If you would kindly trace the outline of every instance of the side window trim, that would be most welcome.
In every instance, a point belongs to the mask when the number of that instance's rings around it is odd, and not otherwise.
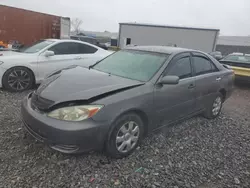
[[[65,42],[61,42],[54,45],[48,48],[49,51],[50,49],[59,45],[63,45],[74,44],[76,45],[77,43],[72,41],[68,42],[69,41],[63,41]],[[70,54],[66,53],[62,53],[64,54],[54,54],[57,55],[74,55],[79,53],[73,53],[75,54],[69,53]]]
[[[189,52],[184,52],[179,54],[178,54],[174,56],[165,69],[162,74],[161,77],[166,75],[170,68],[179,60],[183,58],[184,58],[188,57],[190,61],[191,73],[191,77],[185,78],[180,79],[180,80],[189,79],[195,76],[194,74],[194,70],[191,59],[191,53]]]
[[[216,70],[216,71],[220,71],[219,70],[218,68],[215,64],[207,55],[203,54],[205,58],[206,57],[214,67]]]

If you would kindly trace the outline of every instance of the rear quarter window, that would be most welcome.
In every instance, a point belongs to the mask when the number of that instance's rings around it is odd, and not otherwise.
[[[79,53],[82,54],[91,54],[95,53],[98,49],[89,45],[83,44],[78,44],[79,49]]]

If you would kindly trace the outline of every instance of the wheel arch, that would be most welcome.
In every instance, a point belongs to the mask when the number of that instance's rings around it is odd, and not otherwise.
[[[106,137],[106,141],[108,140],[114,128],[115,128],[114,123],[115,122],[121,117],[127,114],[132,113],[133,113],[139,116],[143,122],[144,128],[144,132],[143,136],[145,137],[148,133],[149,121],[148,117],[144,111],[140,109],[136,108],[132,108],[134,109],[129,109],[124,111],[121,113],[115,118],[111,121],[111,126],[108,131],[108,133]]]
[[[223,102],[224,102],[226,98],[227,92],[225,88],[222,88],[218,91],[221,93],[223,97]]]
[[[148,130],[149,122],[148,117],[144,111],[139,109],[132,109],[127,111],[123,113],[122,114],[122,115],[130,113],[134,113],[140,117],[143,123],[144,129],[144,136],[148,134]]]

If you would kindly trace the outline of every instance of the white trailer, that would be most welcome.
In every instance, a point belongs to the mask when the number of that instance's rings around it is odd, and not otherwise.
[[[158,25],[145,24],[133,23],[120,23],[119,32],[118,43],[118,47],[122,48],[128,45],[167,45],[165,46],[171,45],[186,48],[204,51],[209,53],[215,50],[217,39],[219,33],[219,29],[195,28],[185,27],[181,27]]]

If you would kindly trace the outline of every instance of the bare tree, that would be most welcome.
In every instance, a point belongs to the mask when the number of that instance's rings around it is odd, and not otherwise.
[[[77,34],[79,34],[81,31],[80,32],[81,26],[83,22],[82,20],[78,18],[75,18],[71,20],[71,24],[73,31]]]

